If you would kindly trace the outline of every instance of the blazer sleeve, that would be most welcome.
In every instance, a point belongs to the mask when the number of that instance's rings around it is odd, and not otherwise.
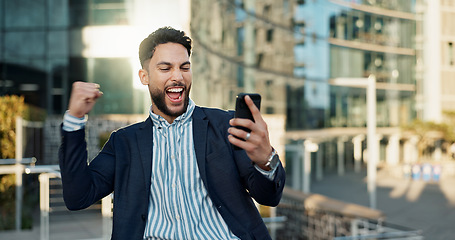
[[[68,209],[73,210],[78,210],[86,208],[98,201],[112,192],[114,187],[115,155],[113,150],[114,138],[115,133],[113,133],[101,152],[92,161],[93,164],[88,164],[87,151],[87,144],[85,140],[85,128],[77,131],[71,132],[61,131],[62,138],[62,142],[59,149],[59,163],[61,172],[63,189],[63,195],[65,203]]]
[[[251,197],[255,199],[259,204],[269,206],[277,206],[280,202],[285,183],[285,171],[281,163],[279,165],[276,170],[274,179],[271,180],[258,171],[253,165],[251,160],[243,149],[236,149],[228,142],[231,147],[232,153],[244,186],[248,191]],[[229,119],[234,118],[234,112],[229,112],[225,121],[227,123],[225,132],[226,134],[225,138],[227,141],[227,128],[229,128]]]
[[[251,161],[244,150],[234,150],[234,158],[236,159],[237,165],[240,175],[243,180],[245,186],[249,193],[259,204],[269,206],[277,206],[280,202],[285,183],[285,171],[281,163],[279,165],[276,170],[274,179],[271,180],[258,171],[251,163]]]

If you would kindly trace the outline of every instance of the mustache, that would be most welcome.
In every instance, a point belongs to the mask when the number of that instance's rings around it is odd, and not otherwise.
[[[173,87],[184,87],[182,88],[186,89],[186,85],[182,83],[172,83],[172,84],[165,87],[165,89],[167,89]]]

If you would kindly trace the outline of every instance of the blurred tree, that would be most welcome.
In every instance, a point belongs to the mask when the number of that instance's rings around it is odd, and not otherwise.
[[[448,121],[443,123],[439,123],[431,122],[430,121],[426,122],[419,120],[414,120],[410,125],[403,126],[403,130],[414,134],[418,136],[419,138],[417,145],[418,148],[419,158],[423,157],[425,154],[429,155],[432,151],[428,150],[435,147],[435,142],[441,140],[447,143],[451,143],[455,142],[455,124],[454,126],[455,121],[452,122]],[[455,116],[453,119],[455,120]]]
[[[25,108],[24,97],[17,96],[11,95],[13,96],[0,96],[0,158],[4,159],[7,158],[15,158],[15,140],[16,136],[15,131],[16,117],[22,117]],[[15,180],[14,175],[1,175],[0,180],[0,229],[13,229],[15,222],[14,218],[15,212]]]
[[[22,117],[25,109],[24,97],[12,95],[13,96],[1,96],[0,99],[0,158],[14,158],[15,154],[15,137],[16,139],[15,129],[16,117]]]

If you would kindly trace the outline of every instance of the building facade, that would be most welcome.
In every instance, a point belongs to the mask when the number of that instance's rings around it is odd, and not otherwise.
[[[146,113],[150,102],[146,88],[140,84],[137,73],[140,68],[138,57],[138,49],[140,41],[157,28],[169,25],[186,31],[188,19],[183,18],[189,14],[182,10],[187,8],[188,4],[186,0],[174,0],[163,2],[140,0],[15,0],[0,0],[0,95],[15,94],[25,96],[26,103],[45,109],[48,115],[63,114],[67,107],[72,83],[76,81],[95,82],[99,83],[104,94],[91,114],[125,114]],[[179,17],[167,18],[165,12],[175,12]]]
[[[455,110],[455,87],[453,79],[455,78],[455,51],[453,46],[455,42],[455,32],[453,23],[455,20],[455,1],[451,0],[440,0],[436,1],[422,0],[418,0],[416,9],[418,18],[418,25],[417,44],[419,52],[417,64],[418,68],[418,76],[421,80],[421,85],[418,89],[417,107],[419,118],[426,121],[430,121],[439,123],[447,121],[447,113],[453,113]]]
[[[142,0],[0,0],[0,95],[24,95],[26,103],[45,110],[47,117],[40,143],[45,156],[38,160],[38,164],[58,164],[59,129],[62,117],[67,108],[72,84],[76,81],[93,82],[99,83],[104,94],[97,102],[89,117],[98,125],[90,129],[91,143],[89,149],[90,155],[100,149],[98,141],[102,135],[122,125],[129,124],[119,114],[140,114],[143,120],[147,115],[150,104],[150,99],[147,86],[141,85],[138,76],[140,66],[138,52],[140,42],[152,32],[160,27],[169,26],[188,31],[188,1],[184,0],[154,1]],[[179,17],[170,17],[165,13],[175,13]],[[109,119],[110,123],[106,121],[96,121],[97,118]]]
[[[305,179],[304,171],[311,172],[312,178],[321,179],[324,172],[332,171],[341,175],[348,169],[360,170],[363,162],[367,160],[362,152],[366,149],[367,106],[366,97],[366,84],[362,86],[348,86],[351,80],[362,80],[366,82],[368,77],[374,76],[376,80],[376,110],[377,142],[379,149],[379,162],[394,165],[407,160],[405,156],[411,156],[412,148],[404,155],[403,143],[408,141],[407,137],[402,135],[400,126],[410,123],[416,116],[415,107],[416,85],[416,55],[415,44],[416,28],[415,5],[414,1],[353,1],[331,0],[329,1],[299,1],[294,16],[301,38],[296,44],[294,54],[297,62],[294,74],[305,77],[305,85],[299,88],[290,88],[288,94],[288,113],[287,129],[289,157],[287,163],[289,167],[290,185],[298,189],[309,191],[308,187],[301,184]],[[307,160],[302,161],[305,155],[305,146],[310,142],[318,145],[318,150]],[[300,102],[294,102],[300,94]],[[304,161],[310,161],[305,168]]]
[[[68,2],[59,0],[53,1],[13,1],[1,0],[0,5],[0,95],[18,94],[25,96],[25,102],[47,110],[48,114],[61,113],[66,106],[64,103],[68,97],[68,89],[69,81],[68,71],[70,58],[69,43],[70,23],[68,19]]]
[[[284,115],[286,111],[286,83],[293,74],[293,42],[292,23],[293,1],[285,0],[266,0],[256,1],[252,0],[216,1],[192,0],[191,5],[191,36],[194,41],[194,49],[192,58],[193,66],[193,82],[192,97],[198,104],[226,109],[234,109],[236,94],[243,92],[259,92],[262,96],[261,109],[263,113]]]
[[[378,144],[380,148],[380,160],[392,164],[397,164],[413,154],[403,151],[413,151],[412,147],[403,147],[411,140],[401,134],[400,126],[410,123],[417,115],[415,110],[417,81],[416,72],[416,18],[415,1],[410,0],[400,1],[346,1],[342,0],[318,1],[252,1],[248,0],[224,1],[201,1],[193,0],[191,8],[191,33],[194,40],[193,71],[196,86],[193,97],[199,104],[233,109],[235,95],[240,92],[253,91],[263,94],[263,113],[282,114],[286,115],[286,167],[290,186],[302,190],[305,172],[311,172],[313,178],[321,178],[324,172],[333,171],[342,175],[346,168],[361,169],[365,147],[367,118],[366,87],[352,87],[335,84],[337,79],[365,79],[372,75],[376,77]],[[310,154],[311,164],[304,166],[305,147],[309,142],[318,145],[314,153]]]
[[[291,106],[297,109],[291,112],[311,114],[305,121],[288,120],[288,129],[312,129],[346,127],[366,127],[365,89],[334,86],[333,80],[339,78],[368,78],[371,74],[375,75],[377,82],[377,126],[382,127],[397,127],[414,119],[415,78],[415,17],[411,1],[307,1],[297,7],[295,18],[304,27],[299,32],[304,32],[302,41],[296,44],[295,55],[299,65],[295,68],[295,73],[305,77],[307,84],[299,90],[292,89],[305,97],[301,107]],[[366,4],[369,2],[377,2],[377,4]]]

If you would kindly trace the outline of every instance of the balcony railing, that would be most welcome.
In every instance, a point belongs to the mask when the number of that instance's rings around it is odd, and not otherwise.
[[[390,224],[385,222],[385,217],[381,211],[376,210],[356,204],[347,203],[316,194],[307,194],[287,188],[285,188],[281,202],[276,210],[277,216],[284,216],[286,221],[282,228],[277,230],[277,239],[296,240],[304,239],[319,240],[326,240],[330,239],[343,240],[366,239],[407,239],[418,240],[423,239],[420,231]]]

